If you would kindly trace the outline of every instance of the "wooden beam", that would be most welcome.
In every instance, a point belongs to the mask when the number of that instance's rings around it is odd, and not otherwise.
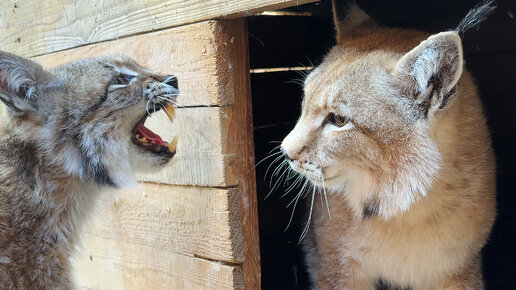
[[[77,253],[77,258],[72,258],[72,266],[74,270],[74,280],[78,289],[244,289],[243,271],[239,265],[230,265],[219,262],[181,255],[161,249],[143,245],[135,244],[120,240],[112,240],[95,236],[90,234],[83,234],[84,247]]]
[[[143,184],[134,189],[125,189],[115,192],[107,192],[101,195],[99,204],[96,211],[101,214],[96,215],[83,231],[94,236],[116,241],[122,241],[134,244],[142,245],[183,255],[240,264],[244,259],[244,252],[242,236],[239,190],[235,188],[223,189],[181,186],[172,186],[152,184]]]
[[[231,122],[227,132],[229,139],[228,143],[236,147],[236,159],[228,165],[237,177],[241,201],[242,223],[245,257],[243,267],[246,289],[260,289],[261,281],[259,238],[256,184],[254,167],[255,163],[254,154],[254,137],[250,80],[249,71],[249,47],[248,40],[247,19],[240,19],[227,22],[229,34],[234,36],[235,46],[230,56],[234,65],[233,76],[233,87],[235,97],[234,106],[230,107]]]
[[[0,5],[0,49],[17,53],[24,56],[31,57],[93,43],[120,38],[126,36],[183,25],[210,19],[243,17],[269,10],[278,9],[317,1],[313,0],[198,0],[185,1],[181,0],[135,0],[129,1],[107,0],[102,1],[90,0],[81,1],[63,0],[49,0],[45,1],[31,0],[2,1]]]
[[[231,91],[225,89],[230,80],[218,73],[222,68],[232,66],[229,62],[229,53],[232,46],[232,36],[225,31],[221,21],[209,21],[200,23],[136,36],[77,48],[72,50],[63,51],[33,58],[46,67],[52,67],[80,59],[103,55],[124,54],[132,58],[138,63],[155,71],[178,76],[181,95],[178,100],[179,106],[223,106],[232,104],[234,97]]]

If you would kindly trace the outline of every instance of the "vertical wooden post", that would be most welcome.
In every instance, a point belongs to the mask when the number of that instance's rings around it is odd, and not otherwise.
[[[229,132],[230,142],[236,142],[237,154],[236,162],[228,165],[235,169],[238,177],[238,185],[240,193],[242,225],[245,259],[243,263],[243,269],[246,289],[260,289],[261,279],[258,219],[256,187],[256,183],[254,167],[255,163],[254,154],[254,138],[249,66],[249,47],[248,42],[247,19],[243,18],[227,21],[229,35],[231,36],[230,41],[234,41],[231,56],[233,68],[234,95],[233,120],[230,124]]]

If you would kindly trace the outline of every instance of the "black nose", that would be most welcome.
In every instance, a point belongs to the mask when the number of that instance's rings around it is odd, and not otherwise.
[[[177,89],[179,89],[178,86],[178,78],[173,75],[168,75],[163,81],[164,83],[173,87]]]
[[[284,149],[281,145],[280,150],[283,154],[287,160],[292,161],[292,160],[288,155],[288,154],[285,149]]]

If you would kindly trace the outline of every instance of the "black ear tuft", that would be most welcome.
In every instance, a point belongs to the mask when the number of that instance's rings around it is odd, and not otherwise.
[[[38,64],[28,59],[6,52],[0,51],[0,99],[4,104],[10,108],[12,113],[16,115],[20,115],[28,111],[38,111],[38,98],[42,91],[49,87],[53,83],[51,75]]]
[[[493,13],[496,8],[496,3],[492,0],[481,2],[468,12],[468,13],[454,30],[456,32],[460,35],[462,35],[468,30],[477,26],[486,19],[489,15]]]

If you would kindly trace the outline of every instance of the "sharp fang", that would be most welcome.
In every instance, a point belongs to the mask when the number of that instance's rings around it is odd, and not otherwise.
[[[176,149],[178,142],[178,136],[176,135],[173,140],[169,143],[168,147],[170,152],[175,152],[176,150]]]
[[[175,110],[174,106],[170,103],[167,103],[164,108],[165,111],[170,121],[173,122],[175,117]]]

